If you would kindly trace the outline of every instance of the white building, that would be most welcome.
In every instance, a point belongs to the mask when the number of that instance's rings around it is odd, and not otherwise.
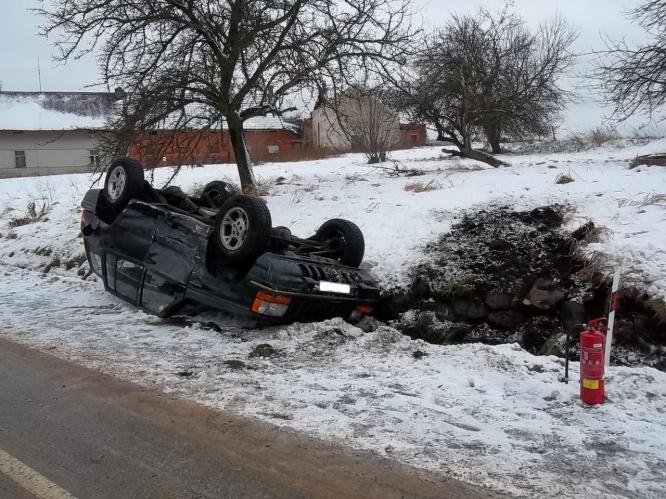
[[[368,91],[352,89],[340,96],[337,102],[315,108],[311,114],[312,138],[312,143],[315,148],[331,149],[340,152],[363,150],[363,142],[380,142],[385,150],[395,149],[401,146],[402,140],[398,115],[388,109]]]
[[[22,92],[0,91],[0,178],[83,172],[93,169],[98,159],[97,145],[101,134],[105,133],[107,117],[112,113],[115,101],[123,97],[122,90],[113,93],[97,92]]]

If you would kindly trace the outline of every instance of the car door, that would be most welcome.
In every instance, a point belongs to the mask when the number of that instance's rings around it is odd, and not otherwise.
[[[111,252],[120,255],[125,256],[134,261],[143,262],[153,241],[155,233],[160,210],[149,204],[141,202],[131,202],[109,228],[105,236],[104,247]]]
[[[145,259],[147,268],[153,270],[175,282],[184,285],[188,280],[196,263],[202,256],[210,229],[207,225],[189,216],[165,210],[161,212],[157,222],[157,226],[153,241],[148,254]]]

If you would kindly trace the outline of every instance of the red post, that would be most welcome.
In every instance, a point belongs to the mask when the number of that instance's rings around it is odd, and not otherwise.
[[[601,318],[589,322],[586,330],[580,334],[580,399],[585,403],[591,405],[605,403],[604,369],[605,362],[605,333],[607,329],[607,322],[605,318]]]

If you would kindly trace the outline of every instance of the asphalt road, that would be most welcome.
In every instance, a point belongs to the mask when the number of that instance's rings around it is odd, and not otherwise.
[[[0,498],[176,498],[383,498],[464,498],[499,497],[489,492],[423,473],[367,454],[347,450],[290,432],[222,413],[142,388],[0,339]]]

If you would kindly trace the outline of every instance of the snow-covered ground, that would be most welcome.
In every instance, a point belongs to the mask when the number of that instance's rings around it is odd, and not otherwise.
[[[514,345],[492,347],[483,345],[437,346],[411,340],[385,325],[367,334],[338,320],[257,330],[219,313],[196,319],[203,322],[212,320],[222,328],[221,334],[198,324],[187,326],[149,316],[105,293],[96,278],[84,282],[76,273],[82,248],[78,234],[79,201],[91,182],[85,174],[56,177],[0,180],[0,315],[2,335],[105,371],[208,404],[341,442],[475,483],[527,496],[599,496],[666,497],[666,373],[648,368],[612,368],[607,382],[609,403],[598,407],[584,407],[577,399],[577,364],[573,364],[572,384],[558,383],[561,361],[552,357],[534,357]],[[267,199],[275,225],[287,225],[298,235],[310,235],[326,218],[347,217],[360,225],[366,236],[366,262],[385,284],[403,284],[410,266],[426,257],[420,247],[449,228],[457,211],[491,203],[528,208],[555,202],[573,205],[571,229],[588,219],[612,229],[609,239],[588,248],[623,266],[624,277],[657,296],[666,297],[666,206],[648,202],[651,196],[666,193],[666,169],[657,167],[628,170],[626,161],[639,154],[666,150],[666,139],[638,147],[593,150],[577,154],[507,155],[511,168],[493,169],[471,161],[439,160],[440,149],[427,148],[395,153],[393,157],[407,167],[433,171],[418,177],[388,177],[385,171],[369,168],[357,154],[306,163],[266,164],[256,169],[262,180],[285,178],[271,186]],[[184,171],[177,181],[186,190],[235,173],[233,166],[212,166]],[[27,202],[44,198],[53,206],[43,221],[9,229],[8,222],[24,212]],[[254,346],[269,342],[279,353],[268,360],[249,356]],[[417,181],[438,188],[429,192],[409,193],[404,187]],[[560,173],[572,175],[574,182],[564,185],[554,184]],[[38,269],[57,258],[60,264],[45,274]],[[170,173],[161,169],[155,177],[158,186]],[[417,360],[416,350],[427,354]]]

